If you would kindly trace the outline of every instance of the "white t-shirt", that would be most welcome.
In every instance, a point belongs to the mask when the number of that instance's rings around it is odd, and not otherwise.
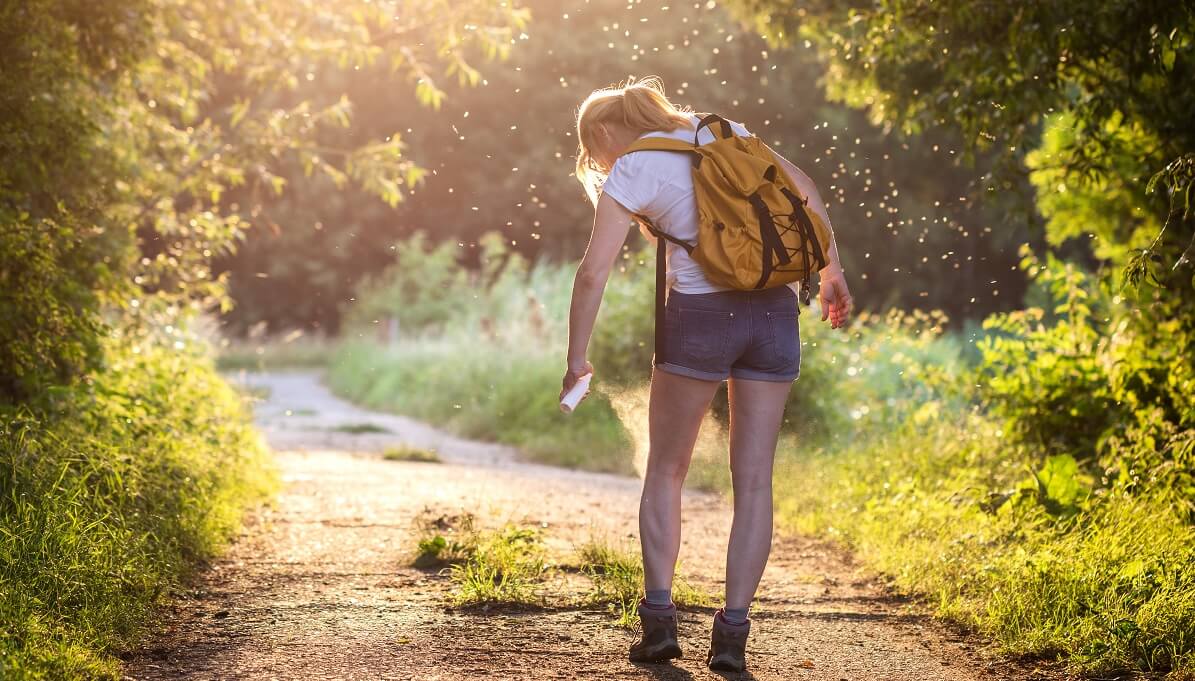
[[[617,159],[602,190],[631,212],[646,216],[655,227],[671,236],[691,244],[696,244],[699,224],[693,182],[691,174],[692,162],[688,154],[665,151],[646,150],[624,155]],[[709,283],[699,265],[683,249],[670,241],[667,245],[667,261],[668,281],[672,289],[682,294],[697,294],[732,290]],[[659,131],[646,133],[640,137],[666,137],[693,142],[693,132],[700,120],[699,116],[691,114],[691,127],[668,132]],[[714,141],[713,133],[707,127],[701,131],[698,141],[702,144]],[[735,133],[741,136],[751,136],[746,127],[736,122],[730,121]]]

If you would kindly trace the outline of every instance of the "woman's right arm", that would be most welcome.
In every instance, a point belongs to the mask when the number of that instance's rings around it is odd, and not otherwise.
[[[584,374],[592,371],[592,367],[587,361],[586,356],[600,304],[608,278],[633,221],[632,214],[608,194],[603,194],[597,203],[592,235],[588,247],[575,276],[569,319],[569,331],[566,372],[562,384],[562,396]]]

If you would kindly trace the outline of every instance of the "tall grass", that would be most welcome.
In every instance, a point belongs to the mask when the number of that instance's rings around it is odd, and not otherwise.
[[[335,344],[323,338],[305,338],[291,334],[275,338],[246,339],[240,340],[220,339],[216,348],[216,364],[221,371],[243,370],[258,371],[297,369],[318,369],[327,366]]]
[[[776,479],[791,482],[777,489],[781,522],[803,531],[836,538],[851,546],[865,561],[891,577],[904,590],[925,595],[939,614],[975,627],[1013,653],[1063,658],[1084,672],[1195,670],[1195,529],[1178,511],[1178,507],[1164,496],[1117,491],[1075,515],[1057,517],[1035,498],[1038,472],[1029,453],[1005,442],[999,426],[980,414],[954,413],[909,423],[859,446],[826,448],[805,457],[784,457]]]
[[[364,405],[429,420],[466,436],[514,445],[536,460],[593,470],[630,473],[632,444],[607,396],[596,390],[573,415],[560,414],[557,405],[563,371],[564,321],[571,290],[572,270],[569,266],[546,264],[531,266],[496,241],[485,240],[483,261],[505,263],[501,268],[486,269],[471,280],[462,275],[448,278],[430,272],[453,271],[451,245],[428,251],[420,240],[406,246],[403,252],[422,263],[419,267],[399,268],[389,277],[369,282],[360,297],[362,307],[351,309],[349,334],[333,355],[327,378],[332,390]],[[405,334],[387,343],[378,342],[373,328],[387,319],[395,319]],[[438,283],[439,289],[411,288],[425,277]]]
[[[197,562],[214,554],[236,530],[246,505],[264,498],[275,484],[263,447],[248,421],[242,399],[219,378],[209,361],[192,352],[115,340],[108,346],[108,366],[77,388],[60,390],[44,410],[13,409],[0,415],[0,679],[119,678],[119,664],[113,654],[135,645],[145,631],[153,610]]]
[[[534,350],[532,343],[509,339],[486,343],[463,335],[441,339],[415,339],[392,346],[381,346],[365,341],[348,341],[336,352],[327,383],[338,393],[371,408],[397,412],[439,424],[465,436],[514,445],[533,458],[562,465],[604,471],[631,473],[630,444],[608,399],[599,394],[592,395],[573,415],[560,414],[557,404],[562,368]]]

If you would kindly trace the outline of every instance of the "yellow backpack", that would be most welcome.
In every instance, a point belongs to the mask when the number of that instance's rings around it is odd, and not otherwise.
[[[685,249],[713,284],[739,290],[766,289],[802,280],[802,300],[808,305],[812,274],[827,265],[831,234],[825,222],[807,207],[808,198],[802,196],[760,138],[737,136],[728,121],[712,113],[701,118],[692,143],[669,138],[643,137],[631,144],[623,154],[646,150],[671,151],[692,154],[692,173],[699,220],[697,243],[693,245],[672,237],[655,228],[643,214],[634,216],[657,238],[670,241]],[[697,134],[708,126],[716,139],[708,144],[699,144]],[[659,261],[663,262],[663,245],[661,241]]]

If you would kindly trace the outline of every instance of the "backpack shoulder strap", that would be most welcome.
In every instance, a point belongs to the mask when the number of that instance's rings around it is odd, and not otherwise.
[[[637,140],[627,147],[623,154],[649,150],[658,151],[668,151],[694,153],[700,153],[695,145],[689,142],[670,138],[658,137],[644,137]]]
[[[696,145],[698,136],[703,128],[709,127],[713,133],[715,123],[719,123],[720,139],[729,139],[737,136],[729,122],[724,118],[716,114],[700,114],[701,119],[695,131],[694,140]],[[714,132],[715,139],[719,138],[718,132]]]

